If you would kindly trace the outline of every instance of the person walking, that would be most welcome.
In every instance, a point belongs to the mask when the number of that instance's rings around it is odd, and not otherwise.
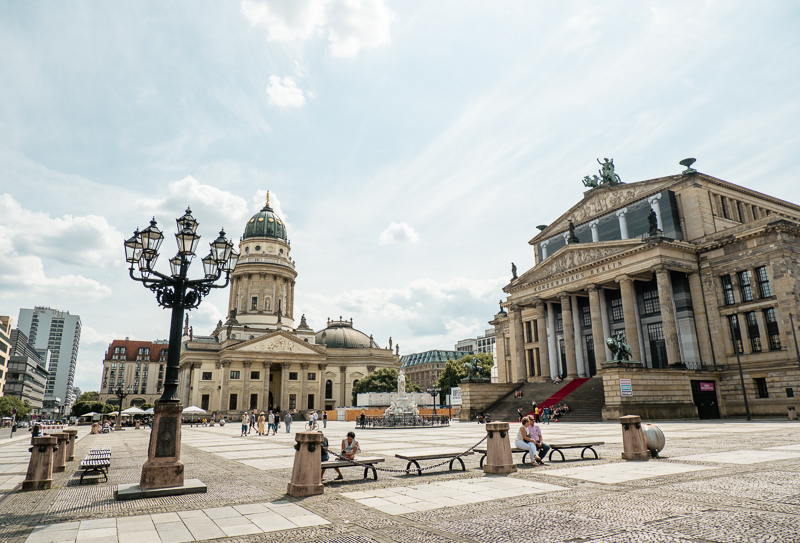
[[[250,414],[249,428],[248,435],[255,427],[257,422],[258,412],[257,414],[257,409],[253,409],[251,416]]]
[[[544,409],[543,416],[543,422],[549,425],[550,410],[549,407],[545,407]]]
[[[273,436],[275,433],[275,415],[272,410],[270,410],[268,420],[267,435],[269,435],[269,430],[272,429],[273,431]]]
[[[248,412],[244,412],[242,416],[241,425],[242,423],[241,436],[247,436],[249,427],[249,416]]]
[[[326,428],[327,424],[328,417],[326,411],[323,411],[322,418],[323,424],[323,428]]]
[[[293,421],[293,419],[291,413],[287,411],[287,412],[284,418],[284,421],[286,425],[286,433],[290,433],[290,428]]]
[[[519,406],[517,410],[518,414],[518,422],[521,422],[523,417],[522,408],[520,407]]]
[[[261,412],[258,418],[258,435],[262,435],[261,436],[265,435],[265,416],[264,412]]]

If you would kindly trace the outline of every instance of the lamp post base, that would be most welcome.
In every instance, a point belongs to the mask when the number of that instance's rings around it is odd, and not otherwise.
[[[143,466],[139,487],[143,490],[149,490],[161,488],[182,487],[184,483],[184,466],[180,459],[180,443],[182,404],[178,401],[172,401],[168,402],[158,401],[154,408],[154,415],[148,452],[148,459]]]

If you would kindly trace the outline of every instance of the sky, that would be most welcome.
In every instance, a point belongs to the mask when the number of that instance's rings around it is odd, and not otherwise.
[[[680,173],[679,160],[694,156],[698,171],[800,204],[800,2],[796,1],[524,1],[305,0],[60,2],[0,0],[0,314],[17,318],[21,307],[48,306],[80,315],[83,326],[75,382],[83,391],[98,390],[104,353],[112,339],[167,339],[170,312],[159,307],[150,291],[128,278],[122,242],[154,215],[166,236],[160,262],[164,272],[174,247],[175,220],[189,205],[200,224],[201,250],[223,228],[236,240],[269,191],[274,210],[286,221],[297,268],[296,309],[316,331],[341,315],[385,346],[391,336],[403,355],[429,349],[453,349],[457,340],[481,335],[497,310],[514,261],[521,275],[535,263],[529,239],[582,198],[582,177],[597,173],[596,158],[612,158],[624,183]],[[196,334],[208,334],[227,311],[227,290],[212,293],[189,317]],[[191,272],[200,277],[202,265],[196,261]]]

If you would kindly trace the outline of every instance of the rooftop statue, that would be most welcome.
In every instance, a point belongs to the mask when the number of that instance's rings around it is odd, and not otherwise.
[[[593,188],[599,186],[601,179],[596,175],[595,175],[591,177],[587,175],[587,176],[584,177],[582,181],[585,187],[589,187]]]
[[[569,233],[568,235],[567,242],[568,244],[579,243],[579,239],[578,238],[575,234],[575,227],[574,223],[570,220],[568,224]]]
[[[657,217],[654,210],[651,208],[650,212],[648,215],[649,232],[649,236],[656,236],[660,234],[657,223]]]
[[[512,280],[518,279],[517,278],[517,269],[516,265],[512,262],[511,266],[512,274]]]
[[[601,169],[599,172],[601,175],[601,184],[606,185],[613,186],[621,183],[621,178],[615,173],[615,169],[613,159],[604,158],[604,162],[602,163],[597,159],[597,163],[601,165]]]

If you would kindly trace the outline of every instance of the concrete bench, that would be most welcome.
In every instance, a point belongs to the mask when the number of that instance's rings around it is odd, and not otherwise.
[[[462,471],[466,471],[466,470],[463,460],[459,457],[475,454],[471,451],[467,452],[438,453],[428,454],[414,454],[410,453],[404,454],[395,454],[396,457],[407,461],[406,473],[410,473],[412,464],[415,466],[419,476],[422,474],[422,469],[418,462],[424,460],[446,459],[450,457],[449,470],[452,470],[454,461],[458,460],[461,465]]]
[[[107,482],[108,480],[107,472],[110,467],[111,459],[111,453],[110,449],[93,449],[95,450],[90,450],[82,461],[79,469],[83,472],[78,483],[81,485],[85,476],[92,473],[99,473],[103,475],[105,479],[103,482]]]
[[[604,445],[604,442],[583,442],[581,443],[567,443],[559,444],[547,443],[551,449],[548,458],[551,462],[553,454],[557,452],[561,457],[561,462],[565,461],[564,453],[560,452],[564,449],[572,449],[581,448],[581,459],[585,458],[585,451],[590,450],[594,455],[594,459],[600,458],[594,448],[596,446]]]
[[[373,465],[385,461],[385,458],[381,457],[356,457],[354,461],[346,460],[332,460],[321,462],[321,468],[326,469],[352,467],[364,467],[364,478],[368,478],[369,471],[371,468],[374,480],[378,480],[377,472]]]

